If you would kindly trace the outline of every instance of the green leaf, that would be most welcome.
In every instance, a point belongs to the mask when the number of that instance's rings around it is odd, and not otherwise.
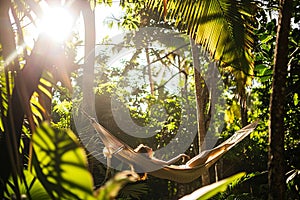
[[[84,150],[79,145],[74,134],[71,130],[54,130],[48,123],[44,123],[39,127],[38,127],[32,137],[34,153],[33,156],[33,164],[36,176],[46,189],[52,198],[69,199],[94,199],[93,194],[93,184],[92,177],[87,168],[87,162]]]
[[[259,64],[255,66],[255,71],[259,71],[258,72],[262,70],[264,70],[268,68],[269,67],[264,64]]]
[[[266,36],[262,41],[261,39],[261,43],[266,43],[270,41],[272,38],[273,40],[273,36],[271,35]]]
[[[299,102],[298,93],[295,93],[293,97],[295,107],[296,106],[297,106]]]
[[[223,61],[226,66],[230,65],[248,72],[253,69],[253,57],[250,50],[254,48],[254,36],[252,24],[254,24],[254,14],[257,8],[255,3],[250,0],[239,1],[225,0],[205,0],[199,1],[187,0],[183,1],[169,0],[167,3],[167,14],[166,19],[171,22],[175,22],[175,25],[180,31],[188,33],[195,41],[209,51],[213,58],[213,59]],[[163,1],[153,0],[147,0],[147,6],[151,9],[158,12],[162,19],[165,11]]]
[[[43,186],[37,178],[27,170],[25,170],[23,171],[25,179],[24,181],[18,180],[18,183],[20,191],[22,197],[26,197],[26,199],[27,199],[39,200],[37,199],[49,200],[47,199],[52,200]],[[14,195],[15,197],[14,188],[15,187],[11,177],[9,181],[7,184],[7,190],[5,193],[5,197],[11,200]],[[30,197],[30,198],[28,196],[29,193]],[[28,190],[27,192],[27,188],[28,186]]]
[[[192,199],[205,200],[210,198],[220,192],[224,192],[229,184],[244,176],[245,174],[246,173],[242,172],[225,179],[207,186],[201,188],[197,190],[192,193],[181,198],[180,200],[188,200]]]
[[[4,132],[4,128],[3,123],[1,117],[0,120],[0,131],[3,132]]]
[[[132,171],[124,171],[117,173],[113,178],[106,182],[107,183],[96,191],[98,200],[108,200],[115,199],[119,192],[123,187],[126,184],[130,182],[134,182],[138,180],[139,178],[138,174]]]
[[[273,73],[273,70],[271,69],[267,69],[263,71],[263,75],[266,76],[271,77]]]
[[[42,93],[43,93],[49,98],[51,99],[52,97],[52,93],[44,86],[40,84],[39,83],[38,88]]]

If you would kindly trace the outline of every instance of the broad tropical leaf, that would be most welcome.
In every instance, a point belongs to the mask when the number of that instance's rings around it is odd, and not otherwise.
[[[50,200],[52,200],[51,199],[46,190],[37,178],[32,175],[29,171],[25,170],[23,171],[25,179],[22,182],[20,178],[18,179],[18,183],[20,191],[22,198],[37,200],[37,199]],[[13,182],[12,177],[11,177],[7,184],[7,190],[5,194],[5,196],[7,199],[11,199],[15,198],[15,192],[14,188],[16,187]]]
[[[165,10],[165,6],[167,10],[166,19],[173,23],[181,31],[183,31],[190,35],[195,41],[209,51],[213,59],[221,61],[224,66],[233,66],[240,69],[248,73],[253,67],[253,60],[251,50],[254,44],[252,28],[251,24],[254,22],[253,16],[255,12],[256,6],[251,0],[208,0],[171,0],[167,1],[167,6],[163,5],[165,1],[152,0],[148,0],[147,5],[150,9],[158,12],[161,17],[164,17]]]
[[[238,179],[242,178],[245,174],[246,173],[242,172],[225,179],[224,179],[220,181],[204,187],[200,188],[192,193],[181,198],[180,200],[192,200],[190,199],[197,200],[195,199],[201,200],[205,200],[210,198],[220,192],[224,192],[229,184],[237,180]]]
[[[33,141],[34,154],[33,161],[36,176],[46,189],[51,197],[57,199],[94,199],[93,194],[93,182],[92,177],[87,168],[87,160],[83,149],[79,145],[73,132],[69,130],[55,130],[47,123],[43,123],[36,131],[33,135],[32,139]]]

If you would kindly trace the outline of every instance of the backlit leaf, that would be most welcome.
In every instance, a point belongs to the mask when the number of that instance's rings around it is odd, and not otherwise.
[[[86,156],[83,149],[79,145],[74,134],[71,130],[55,130],[47,123],[43,123],[36,131],[33,135],[33,146],[35,154],[34,155],[33,163],[36,175],[47,190],[52,198],[69,199],[94,199],[93,195],[93,184],[92,177],[87,168],[87,163]]]
[[[245,174],[246,173],[242,172],[225,179],[207,186],[201,188],[188,195],[187,195],[180,199],[181,200],[189,200],[193,199],[204,200],[208,199],[220,192],[224,192],[229,184],[244,176]]]
[[[24,181],[18,180],[18,183],[20,191],[22,197],[26,197],[26,199],[32,199],[35,200],[40,199],[47,200],[51,200],[51,199],[46,190],[37,178],[27,170],[25,170],[23,171],[25,179]],[[10,199],[14,196],[15,196],[14,190],[13,188],[15,187],[11,178],[9,181],[9,183],[7,183],[7,190],[5,194],[5,197],[9,199]],[[25,183],[26,181],[26,185]],[[26,186],[27,184],[27,188]]]
[[[240,1],[234,0],[205,0],[199,1],[187,0],[183,1],[169,0],[167,2],[167,6],[164,5],[166,1],[148,0],[147,3],[148,8],[158,11],[161,17],[164,17],[166,9],[168,12],[165,18],[171,22],[175,22],[175,25],[180,31],[188,33],[195,41],[209,51],[212,57],[216,60],[223,61],[223,64],[237,67],[245,72],[249,72],[253,67],[253,57],[251,51],[254,45],[254,37],[253,28],[254,20],[253,16],[256,10],[255,3],[249,0]]]

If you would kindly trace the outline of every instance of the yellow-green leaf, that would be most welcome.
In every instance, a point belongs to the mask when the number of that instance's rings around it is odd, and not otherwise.
[[[250,0],[239,1],[225,0],[203,0],[199,1],[189,0],[182,1],[172,0],[165,1],[155,0],[147,0],[146,3],[149,8],[158,12],[162,18],[166,15],[167,20],[173,23],[175,22],[175,25],[179,30],[188,34],[199,44],[209,51],[213,59],[221,61],[224,66],[234,66],[248,73],[253,67],[253,57],[251,51],[254,46],[254,32],[253,34],[254,15],[256,11],[256,6],[254,2]],[[164,10],[168,11],[167,16]],[[165,5],[167,1],[167,6]]]
[[[229,184],[244,176],[245,174],[246,173],[242,172],[225,179],[207,186],[201,188],[188,195],[187,195],[180,199],[181,200],[189,200],[193,199],[204,200],[208,199],[220,192],[224,192]]]
[[[93,182],[92,177],[87,168],[87,162],[85,153],[78,143],[74,134],[71,130],[54,130],[48,123],[44,123],[39,127],[38,127],[32,138],[34,151],[33,163],[36,175],[51,196],[52,198],[69,199],[94,199],[93,194]]]

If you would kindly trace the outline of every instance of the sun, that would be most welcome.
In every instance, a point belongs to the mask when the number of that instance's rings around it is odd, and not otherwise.
[[[44,14],[41,20],[39,21],[38,26],[39,32],[42,33],[46,34],[54,40],[58,42],[62,42],[63,41],[70,35],[72,28],[73,22],[73,18],[71,14],[65,8],[61,7],[49,7],[44,10]]]

